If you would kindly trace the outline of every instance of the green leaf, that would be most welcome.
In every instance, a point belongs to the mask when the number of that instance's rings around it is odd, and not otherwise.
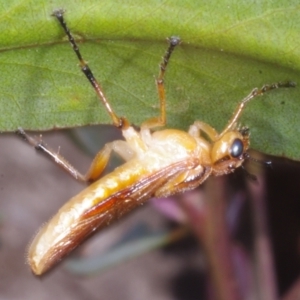
[[[175,51],[168,68],[165,82],[167,91],[167,126],[185,129],[197,119],[206,122],[220,130],[225,126],[237,104],[255,87],[260,87],[266,83],[290,80],[300,83],[300,52],[299,48],[300,26],[300,7],[297,1],[260,1],[253,3],[246,1],[223,1],[175,0],[163,1],[146,0],[138,1],[83,1],[65,0],[63,4],[68,25],[78,41],[82,54],[89,64],[118,115],[125,116],[133,123],[138,125],[148,118],[159,115],[159,103],[153,77],[158,74],[158,65],[167,46],[165,38],[172,35],[179,35],[184,41]],[[100,104],[93,90],[78,67],[78,62],[57,21],[51,15],[52,11],[62,5],[61,1],[9,1],[0,0],[0,59],[1,67],[0,90],[0,131],[12,131],[19,127],[31,130],[45,130],[111,122],[106,111]],[[251,147],[273,155],[283,155],[295,159],[300,159],[300,102],[300,87],[293,89],[279,89],[252,101],[246,108],[240,123],[251,127]]]

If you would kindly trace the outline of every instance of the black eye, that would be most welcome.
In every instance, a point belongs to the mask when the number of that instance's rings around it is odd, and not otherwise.
[[[235,139],[232,144],[231,147],[230,151],[230,155],[235,158],[236,158],[243,154],[243,142],[239,139]]]

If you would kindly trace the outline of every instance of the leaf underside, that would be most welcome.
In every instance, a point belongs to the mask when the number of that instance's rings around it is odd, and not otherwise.
[[[246,1],[240,1],[237,8],[231,1],[204,3],[197,1],[171,1],[160,2],[154,1],[141,1],[138,5],[133,1],[120,2],[112,1],[65,1],[66,19],[79,44],[82,54],[102,86],[108,99],[118,115],[127,117],[132,123],[139,125],[145,120],[159,114],[159,104],[154,78],[158,73],[158,65],[167,47],[165,37],[177,34],[184,40],[173,54],[165,78],[167,101],[167,126],[185,129],[196,120],[205,121],[220,131],[225,126],[237,104],[255,87],[260,87],[267,83],[290,80],[300,84],[300,52],[298,43],[300,32],[300,6],[291,2],[288,7],[284,1],[270,1],[264,4],[250,4]],[[9,5],[4,0],[0,2],[1,23],[0,58],[2,74],[0,80],[0,131],[13,131],[19,127],[29,130],[47,130],[96,124],[111,123],[107,113],[101,105],[89,83],[79,69],[77,60],[56,20],[50,16],[53,9],[61,5],[59,1],[11,1]],[[247,106],[240,123],[251,128],[251,147],[269,154],[299,159],[300,102],[300,87],[276,90],[254,100]]]

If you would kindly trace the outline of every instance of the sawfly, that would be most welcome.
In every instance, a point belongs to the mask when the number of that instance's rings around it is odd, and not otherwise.
[[[92,183],[80,193],[69,200],[46,225],[42,227],[30,245],[28,255],[28,262],[33,272],[37,275],[41,275],[50,269],[94,232],[108,225],[136,207],[144,203],[151,197],[165,197],[193,189],[200,185],[211,175],[218,176],[231,173],[243,164],[244,160],[250,156],[247,152],[249,146],[249,129],[245,127],[239,127],[237,123],[247,103],[257,96],[275,88],[295,86],[292,82],[265,85],[260,89],[254,89],[238,105],[223,131],[219,134],[212,126],[200,121],[195,121],[187,132],[175,129],[167,129],[152,131],[153,128],[164,126],[166,122],[166,104],[164,84],[164,77],[169,60],[174,49],[181,42],[179,37],[173,36],[168,39],[168,47],[160,65],[160,70],[156,82],[160,105],[160,115],[142,123],[139,130],[132,126],[126,118],[120,117],[114,112],[101,87],[87,63],[83,59],[76,43],[64,19],[64,10],[58,9],[53,12],[53,16],[57,19],[65,32],[72,47],[79,60],[81,70],[89,81],[111,118],[114,125],[122,131],[124,140],[117,140],[106,144],[94,159],[86,175],[82,175],[59,154],[49,149],[43,142],[28,135],[23,129],[19,128],[17,132],[30,144],[48,156],[77,180]],[[100,177],[107,164],[112,152],[116,153],[126,162],[105,176]]]

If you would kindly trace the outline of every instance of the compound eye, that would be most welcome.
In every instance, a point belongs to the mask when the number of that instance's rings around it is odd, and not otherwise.
[[[235,139],[232,144],[231,147],[230,151],[230,155],[234,158],[236,158],[242,155],[243,153],[244,148],[243,143],[241,139]]]

